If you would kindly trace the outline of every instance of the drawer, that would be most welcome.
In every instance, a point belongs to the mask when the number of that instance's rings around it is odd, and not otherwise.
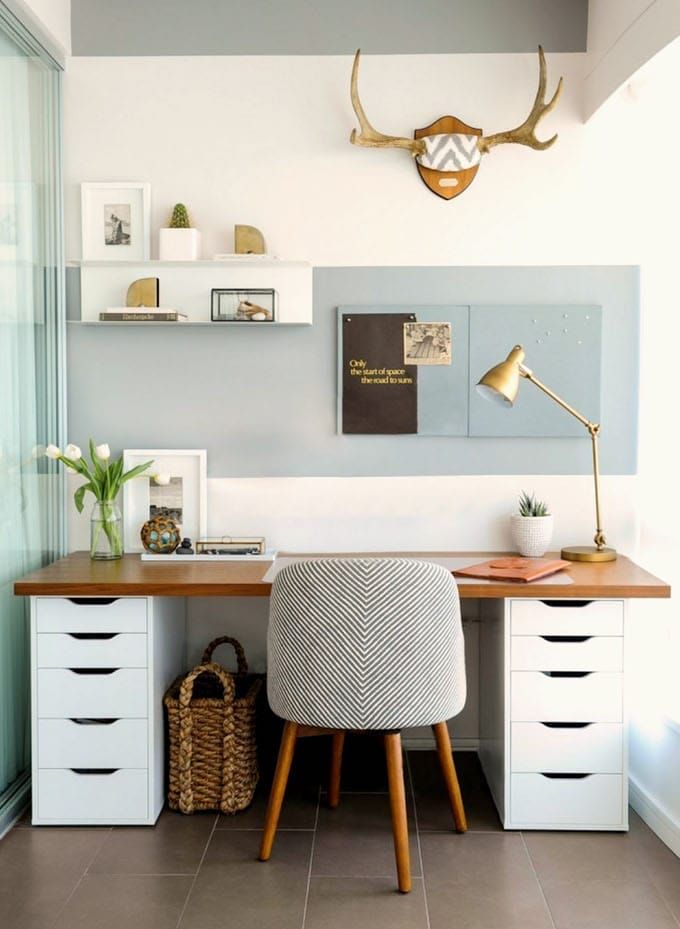
[[[146,770],[119,770],[108,773],[78,773],[70,769],[60,770],[38,770],[38,784],[37,813],[40,821],[53,820],[60,823],[69,821],[107,823],[114,824],[119,822],[147,820],[148,816],[148,776]]]
[[[623,772],[623,725],[619,723],[592,723],[575,727],[571,724],[546,724],[538,722],[512,722],[511,727],[511,771],[516,772],[577,773],[581,772],[619,774]]]
[[[625,826],[624,801],[623,776],[615,774],[593,774],[577,778],[557,778],[535,773],[513,773],[511,777],[511,820],[514,827],[533,825],[538,828],[548,828],[564,826],[586,827]]]
[[[143,719],[101,719],[79,718],[75,719],[39,719],[38,724],[38,768],[148,768],[147,720]]]
[[[63,598],[37,597],[35,603],[37,632],[117,632],[140,633],[147,632],[147,602],[145,598]]]
[[[147,672],[143,669],[122,669],[101,673],[77,673],[73,670],[40,668],[37,673],[37,718],[67,718],[100,717],[116,718],[133,717],[145,718],[147,714]]]
[[[37,635],[37,666],[47,668],[145,668],[147,664],[147,634],[131,633],[109,633],[89,632],[87,633],[42,633]]]
[[[553,600],[549,601],[531,600],[512,600],[511,605],[511,630],[513,635],[588,635],[619,636],[623,635],[624,601],[585,601]]]
[[[511,675],[511,721],[623,722],[623,677],[622,673],[602,672],[587,673],[583,676],[557,676],[535,671],[513,671]],[[571,672],[555,672],[559,675],[569,675]]]
[[[511,638],[511,670],[564,671],[623,671],[623,637],[605,636],[516,636]]]

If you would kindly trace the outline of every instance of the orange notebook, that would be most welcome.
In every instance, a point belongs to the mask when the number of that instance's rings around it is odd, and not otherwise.
[[[569,566],[569,561],[557,559],[543,559],[516,557],[502,557],[453,571],[454,576],[458,576],[503,581],[512,581],[529,583],[557,572]]]

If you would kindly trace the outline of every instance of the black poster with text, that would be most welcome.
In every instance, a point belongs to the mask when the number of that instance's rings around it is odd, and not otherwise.
[[[411,313],[357,314],[347,313],[342,316],[343,355],[342,368],[342,431],[346,434],[416,434],[418,429],[417,412],[417,366],[404,364],[404,323],[414,321],[416,317]]]

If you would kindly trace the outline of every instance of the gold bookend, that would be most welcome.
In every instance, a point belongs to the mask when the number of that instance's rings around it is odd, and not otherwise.
[[[236,254],[265,254],[265,241],[263,235],[256,227],[248,225],[235,225],[234,229],[235,251]]]
[[[126,299],[126,307],[159,307],[159,279],[155,277],[150,277],[134,280],[128,289]]]

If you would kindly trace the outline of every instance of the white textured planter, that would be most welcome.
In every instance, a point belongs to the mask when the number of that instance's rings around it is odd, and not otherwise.
[[[515,513],[511,518],[511,534],[513,545],[522,556],[529,557],[539,557],[544,555],[551,543],[553,532],[553,515],[538,517],[525,517]]]
[[[200,259],[201,235],[200,230],[193,228],[162,228],[159,232],[159,259],[163,261],[188,261]]]

